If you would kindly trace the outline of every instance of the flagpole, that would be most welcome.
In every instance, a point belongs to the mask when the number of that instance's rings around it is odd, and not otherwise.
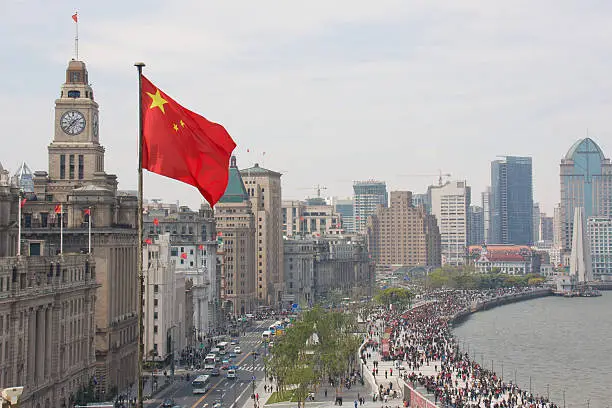
[[[138,212],[137,216],[138,230],[137,259],[137,266],[139,279],[138,302],[138,359],[137,363],[138,383],[138,392],[137,396],[139,408],[144,408],[143,393],[143,386],[142,365],[144,354],[144,328],[143,315],[144,293],[143,253],[143,177],[142,160],[143,154],[142,150],[143,138],[143,124],[142,101],[141,92],[142,94],[142,70],[145,65],[142,61],[134,64],[137,68],[138,76],[138,99],[139,115],[138,160]]]
[[[60,204],[60,255],[64,254],[63,253],[63,204]]]
[[[22,204],[21,191],[19,191],[18,200],[18,232],[17,253],[17,257],[21,256],[21,220],[22,208],[21,210]]]
[[[91,254],[91,216],[92,218],[91,211],[91,207],[88,207],[89,211],[88,216],[88,253]]]
[[[77,61],[79,57],[78,56],[78,12],[75,12],[75,16],[77,16],[75,22],[75,53],[76,59]]]

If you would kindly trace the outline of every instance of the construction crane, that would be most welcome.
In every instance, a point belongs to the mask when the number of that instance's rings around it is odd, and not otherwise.
[[[300,190],[312,190],[312,189],[316,190],[317,194],[317,198],[321,198],[321,190],[325,190],[328,188],[324,186],[319,185],[315,185],[317,186],[306,188],[300,188]]]
[[[443,185],[443,177],[451,177],[451,173],[444,173],[443,174],[441,170],[439,170],[438,174],[399,174],[398,177],[433,177],[437,176],[438,178],[438,185],[441,186]]]

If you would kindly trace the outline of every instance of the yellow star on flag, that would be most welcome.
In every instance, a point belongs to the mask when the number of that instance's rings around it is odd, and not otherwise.
[[[175,122],[173,125],[173,129],[176,131],[178,131],[178,126]]]
[[[182,120],[180,120],[180,123],[181,127],[185,127],[185,122]]]
[[[169,103],[161,96],[159,89],[157,89],[155,94],[150,93],[146,92],[149,97],[151,97],[152,101],[149,109],[153,109],[153,108],[157,107],[165,114],[164,104],[165,104]]]

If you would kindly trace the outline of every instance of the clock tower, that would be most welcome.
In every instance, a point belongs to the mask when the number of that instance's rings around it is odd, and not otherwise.
[[[104,147],[99,144],[99,134],[98,105],[94,100],[93,91],[88,81],[88,74],[84,61],[71,60],[67,66],[65,82],[61,88],[60,98],[55,101],[55,116],[54,139],[48,148],[49,158],[49,179],[72,185],[76,187],[94,179],[94,173],[104,172]]]

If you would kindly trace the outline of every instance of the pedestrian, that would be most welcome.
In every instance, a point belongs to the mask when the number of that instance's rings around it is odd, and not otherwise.
[[[388,373],[386,369],[385,371],[385,379],[389,378],[388,377]]]
[[[327,399],[328,393],[326,387],[324,390],[324,394]]]
[[[256,400],[259,401],[259,395],[260,394],[256,393]]]

